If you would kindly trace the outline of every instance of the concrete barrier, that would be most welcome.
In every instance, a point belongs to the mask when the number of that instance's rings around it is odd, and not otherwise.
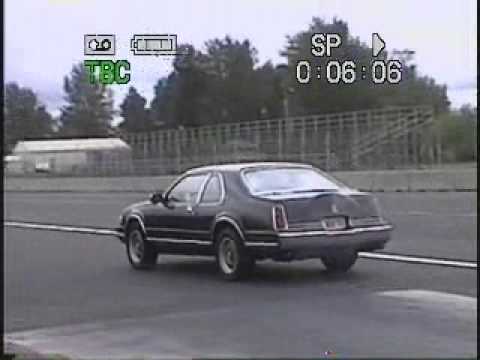
[[[477,191],[477,168],[453,168],[455,169],[415,170],[399,170],[377,171],[365,172],[361,171],[351,172],[338,172],[334,174],[337,178],[351,186],[360,189],[370,191]]]
[[[331,174],[351,187],[366,191],[477,191],[477,168],[453,168],[451,169],[419,170],[354,171],[335,172]],[[55,178],[45,177],[32,178],[6,177],[4,183],[4,191],[13,191],[38,192],[42,191],[69,192],[150,192],[160,189],[165,189],[177,176],[155,176],[153,177],[60,177]]]
[[[4,185],[5,191],[44,191],[87,192],[151,192],[155,190],[166,188],[176,176],[159,176],[155,177],[60,177],[52,178],[48,177],[36,178],[5,178]]]

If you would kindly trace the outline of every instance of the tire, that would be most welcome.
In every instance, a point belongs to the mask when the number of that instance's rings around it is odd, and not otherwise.
[[[357,251],[340,251],[342,252],[335,253],[321,258],[323,263],[329,272],[342,273],[347,272],[355,263],[358,257]]]
[[[139,270],[145,270],[153,268],[157,261],[158,254],[150,242],[146,241],[145,236],[139,224],[135,222],[128,227],[126,238],[126,249],[128,260],[133,268]]]
[[[233,281],[246,278],[252,273],[255,263],[255,259],[249,254],[242,241],[236,231],[230,228],[226,228],[221,230],[216,237],[215,248],[217,267],[223,279],[230,281]]]

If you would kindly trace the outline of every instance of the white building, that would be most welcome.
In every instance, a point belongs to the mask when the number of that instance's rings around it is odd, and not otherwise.
[[[18,156],[12,155],[8,155],[4,157],[4,168],[6,173],[11,174],[19,174],[23,173],[23,168],[21,158]]]
[[[130,163],[131,159],[131,149],[129,145],[119,138],[91,138],[87,139],[72,139],[50,140],[21,141],[17,143],[12,152],[14,162],[5,160],[7,164],[7,173],[9,169],[9,164],[15,163],[15,169],[18,169],[20,162],[23,173],[40,172],[63,173],[76,173],[97,168],[116,166],[124,166]]]

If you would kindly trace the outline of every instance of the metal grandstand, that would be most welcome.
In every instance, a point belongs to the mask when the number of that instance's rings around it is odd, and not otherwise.
[[[146,133],[129,134],[123,138],[132,147],[138,173],[167,173],[178,172],[190,167],[214,163],[246,161],[298,161],[307,162],[328,170],[340,170],[413,167],[422,164],[434,164],[438,157],[438,145],[431,126],[434,118],[434,108],[427,106],[395,107],[330,114],[315,115],[238,123],[229,123],[191,128],[163,130]]]

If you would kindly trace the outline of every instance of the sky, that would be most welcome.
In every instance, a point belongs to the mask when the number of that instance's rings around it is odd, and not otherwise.
[[[347,21],[351,34],[369,45],[373,31],[379,33],[386,43],[387,51],[407,48],[415,51],[414,61],[420,73],[434,78],[438,83],[447,85],[449,98],[454,108],[466,103],[477,106],[477,6],[475,0],[444,1],[420,0],[385,1],[363,0],[245,0],[239,1],[209,0],[183,0],[167,1],[145,0],[5,0],[4,5],[5,28],[4,39],[4,82],[13,81],[33,89],[52,114],[57,115],[64,104],[63,79],[71,70],[73,64],[92,58],[84,56],[83,41],[84,34],[115,34],[117,48],[114,60],[127,59],[131,65],[131,79],[128,85],[112,85],[117,110],[130,85],[135,86],[148,102],[152,99],[154,83],[171,71],[171,57],[159,56],[135,56],[130,50],[130,40],[134,34],[177,34],[178,43],[189,43],[201,49],[207,40],[228,35],[237,40],[249,39],[257,50],[260,64],[270,60],[276,65],[285,61],[278,53],[286,46],[286,37],[307,29],[313,17],[319,17],[330,22],[334,17]]]

